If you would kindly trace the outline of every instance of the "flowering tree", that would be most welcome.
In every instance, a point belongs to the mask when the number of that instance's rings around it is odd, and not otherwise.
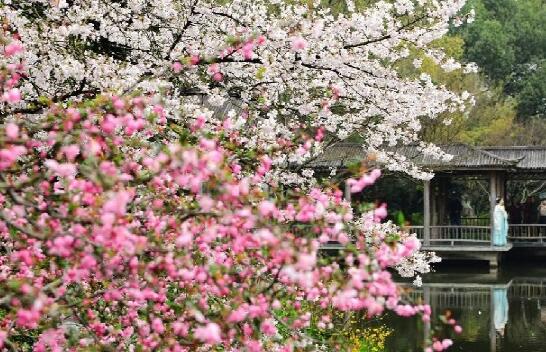
[[[433,116],[449,107],[461,107],[461,99],[427,80],[409,81],[398,79],[392,65],[410,45],[422,47],[441,34],[459,3],[413,2],[379,3],[366,12],[334,17],[326,9],[255,2],[235,1],[223,6],[197,1],[126,2],[36,1],[23,3],[3,1],[1,11],[13,40],[6,35],[1,75],[2,93],[0,140],[0,233],[2,240],[0,283],[1,306],[0,343],[7,349],[20,350],[32,345],[35,351],[100,348],[184,351],[222,347],[226,350],[270,350],[315,349],[318,344],[345,346],[334,333],[316,342],[304,332],[310,325],[331,332],[334,311],[361,311],[371,317],[390,309],[403,316],[422,314],[424,320],[431,319],[428,305],[410,305],[386,269],[422,260],[418,239],[377,224],[386,214],[386,207],[374,208],[357,219],[337,188],[283,188],[287,180],[300,181],[298,174],[286,169],[288,162],[300,170],[322,147],[355,133],[363,135],[372,150],[386,142],[411,141],[421,115]],[[339,257],[322,257],[317,254],[321,244],[334,240],[348,245]],[[355,193],[375,181],[380,172],[374,170],[348,182]],[[217,115],[203,106],[226,106],[224,101],[240,107]],[[433,347],[439,351],[449,347],[450,340],[435,340]],[[288,307],[297,311],[296,316],[286,317],[279,313]],[[289,336],[278,333],[279,325],[295,332]],[[320,317],[310,315],[309,304],[320,310]]]
[[[384,146],[416,142],[421,118],[433,118],[443,111],[463,108],[466,96],[460,97],[441,87],[435,86],[427,74],[416,80],[402,79],[396,72],[396,63],[412,50],[422,50],[448,69],[460,65],[429,46],[432,42],[447,32],[449,24],[459,25],[462,17],[452,19],[465,1],[410,0],[378,1],[363,11],[356,11],[352,0],[346,1],[347,13],[335,16],[318,1],[308,1],[304,6],[282,1],[228,1],[226,5],[204,0],[120,1],[102,1],[31,0],[26,2],[4,1],[0,12],[27,48],[25,59],[29,66],[29,76],[21,88],[28,98],[28,102],[4,113],[19,111],[29,114],[41,114],[48,101],[59,102],[69,99],[94,96],[107,90],[119,94],[139,89],[145,92],[162,93],[171,119],[184,123],[204,112],[200,97],[205,96],[212,105],[221,105],[227,100],[248,111],[248,115],[236,117],[234,124],[240,128],[240,138],[248,145],[269,151],[275,165],[296,163],[303,169],[306,161],[322,151],[324,147],[350,136],[360,136],[366,149],[376,151],[381,160],[386,161],[396,158],[399,162],[386,165],[423,176],[407,162],[382,152]],[[291,154],[284,148],[274,148],[280,144],[284,146],[322,128],[323,141]],[[419,143],[424,152],[444,156],[437,147]],[[298,181],[296,176],[284,173],[279,176],[283,182]],[[218,123],[205,114],[207,124]]]
[[[0,230],[3,242],[1,289],[4,312],[0,343],[14,350],[23,349],[22,336],[35,335],[34,350],[84,349],[91,346],[155,349],[181,351],[220,344],[229,349],[263,350],[305,348],[305,334],[282,339],[277,333],[277,324],[285,324],[297,331],[310,325],[311,315],[304,310],[293,320],[278,320],[275,313],[286,305],[298,307],[302,302],[311,302],[324,310],[317,327],[330,330],[330,311],[364,311],[370,316],[381,314],[387,307],[406,317],[422,312],[424,319],[430,319],[430,308],[425,305],[407,305],[386,269],[398,264],[419,249],[419,242],[413,236],[402,241],[395,233],[371,235],[354,228],[355,246],[347,249],[344,258],[347,269],[341,270],[334,258],[318,258],[319,245],[333,239],[347,244],[352,210],[341,198],[341,192],[313,189],[305,196],[289,195],[275,199],[261,188],[263,178],[271,166],[271,160],[264,154],[254,169],[242,170],[233,152],[222,145],[222,136],[198,136],[196,143],[162,142],[165,118],[163,109],[141,97],[118,98],[101,96],[85,104],[68,108],[52,107],[47,114],[51,117],[35,127],[48,135],[43,140],[39,133],[11,122],[2,127],[0,146],[1,195]],[[369,221],[374,222],[385,216],[384,207],[368,213]],[[337,344],[341,341],[319,341]]]

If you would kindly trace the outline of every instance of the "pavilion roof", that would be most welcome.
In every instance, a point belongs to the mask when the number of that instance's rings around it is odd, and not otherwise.
[[[516,166],[521,169],[533,169],[542,170],[546,169],[546,146],[513,146],[509,147],[484,147],[480,149],[506,159],[519,160]]]
[[[416,146],[411,145],[393,148],[392,151],[410,160],[419,166],[437,171],[446,170],[462,170],[513,169],[530,170],[535,171],[546,170],[546,146],[536,147],[519,146],[497,147],[475,147],[462,144],[440,146],[442,150],[454,157],[449,161],[443,161],[422,153]],[[311,167],[317,168],[332,167],[343,167],[352,162],[364,159],[366,155],[365,149],[359,143],[339,143],[326,149],[324,153],[310,163]]]

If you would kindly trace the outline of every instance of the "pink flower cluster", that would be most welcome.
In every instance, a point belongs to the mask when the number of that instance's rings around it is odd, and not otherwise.
[[[433,352],[433,351],[437,352],[446,350],[453,345],[453,341],[450,339],[443,339],[442,341],[438,340],[433,343],[432,347],[427,347],[424,352]]]
[[[282,192],[279,185],[266,182],[274,164],[270,155],[262,150],[251,150],[253,158],[242,157],[233,131],[220,129],[217,134],[201,130],[202,116],[186,128],[196,139],[170,138],[177,130],[166,125],[166,112],[149,97],[104,95],[67,108],[57,104],[50,107],[51,117],[38,128],[21,118],[0,127],[0,143],[0,205],[0,239],[7,250],[0,255],[1,271],[0,286],[6,311],[0,320],[0,345],[17,343],[12,337],[30,331],[37,336],[33,347],[35,351],[86,350],[93,348],[183,352],[218,344],[227,350],[266,350],[293,351],[306,340],[301,331],[314,325],[321,330],[331,329],[332,311],[354,311],[370,317],[391,310],[402,316],[420,315],[429,320],[430,306],[404,304],[401,291],[387,270],[420,248],[414,240],[386,242],[386,234],[372,234],[361,229],[351,230],[352,210],[338,189],[316,187],[306,191]],[[334,240],[345,244],[352,240],[357,248],[344,250],[339,257],[324,258],[319,255],[321,244]],[[351,182],[353,192],[372,184],[381,174],[377,169]],[[290,145],[308,151],[321,135],[319,128],[317,138]],[[385,205],[373,210],[371,224],[386,216]],[[278,312],[285,306],[295,310],[295,316],[279,319]],[[278,334],[278,323],[295,332],[287,338]],[[64,336],[69,329],[77,334],[77,345]],[[320,311],[320,320],[314,319],[309,305]],[[214,64],[207,67],[213,76],[221,72]],[[251,50],[248,41],[240,50]],[[251,45],[260,45],[259,37]],[[303,43],[294,43],[300,51]]]
[[[0,71],[0,92],[1,100],[9,104],[15,104],[21,101],[21,93],[17,86],[22,76],[23,68],[22,64],[10,61],[14,56],[23,52],[23,46],[18,40],[11,40],[4,48],[4,54],[1,60],[2,68]]]
[[[378,169],[373,169],[370,173],[362,175],[361,179],[356,180],[351,178],[347,180],[347,183],[350,188],[351,193],[357,193],[361,191],[365,188],[374,184],[377,179],[381,176],[381,171]]]

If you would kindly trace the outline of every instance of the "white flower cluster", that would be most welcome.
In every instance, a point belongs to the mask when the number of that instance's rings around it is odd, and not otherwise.
[[[293,139],[297,130],[324,128],[326,141],[341,140],[359,133],[370,150],[380,150],[384,147],[416,142],[422,118],[433,118],[443,112],[464,108],[467,99],[434,84],[426,75],[417,80],[401,79],[395,68],[397,60],[406,57],[412,48],[423,49],[438,60],[446,70],[457,69],[461,65],[437,51],[429,50],[428,44],[445,34],[449,25],[464,4],[461,0],[378,1],[363,11],[356,11],[353,1],[347,1],[348,14],[335,16],[317,0],[311,6],[295,5],[282,1],[254,0],[233,0],[224,5],[204,0],[75,0],[71,1],[30,0],[4,2],[0,14],[20,37],[26,49],[25,59],[30,71],[23,90],[27,101],[31,102],[43,95],[55,97],[58,101],[89,96],[106,91],[120,94],[135,89],[161,93],[174,119],[183,119],[206,95],[211,106],[220,107],[232,98],[251,108],[252,113],[244,121],[234,116],[241,141],[254,148],[275,149],[279,141]],[[395,164],[396,158],[383,154],[395,168],[412,172],[411,162]],[[302,163],[314,154],[310,152],[292,157],[291,162]],[[416,68],[422,63],[414,61]]]
[[[421,275],[431,272],[431,264],[441,262],[441,258],[437,256],[435,252],[419,250],[414,252],[412,256],[404,258],[401,261],[394,269],[403,277],[408,278],[414,278],[414,285],[420,286],[421,282]],[[374,236],[380,234],[397,233],[401,235],[403,241],[413,238],[416,234],[410,234],[401,230],[397,225],[391,222],[381,223],[373,223],[373,212],[364,214],[361,217],[354,220],[354,226],[366,231],[369,235],[368,237],[369,245],[373,245],[375,240]]]

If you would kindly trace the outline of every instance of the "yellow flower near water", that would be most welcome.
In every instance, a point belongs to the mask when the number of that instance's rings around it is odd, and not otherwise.
[[[350,352],[384,352],[386,338],[390,335],[392,331],[387,328],[383,326],[378,327],[372,327],[366,328],[361,331],[359,329],[355,331],[350,336],[351,346]]]

